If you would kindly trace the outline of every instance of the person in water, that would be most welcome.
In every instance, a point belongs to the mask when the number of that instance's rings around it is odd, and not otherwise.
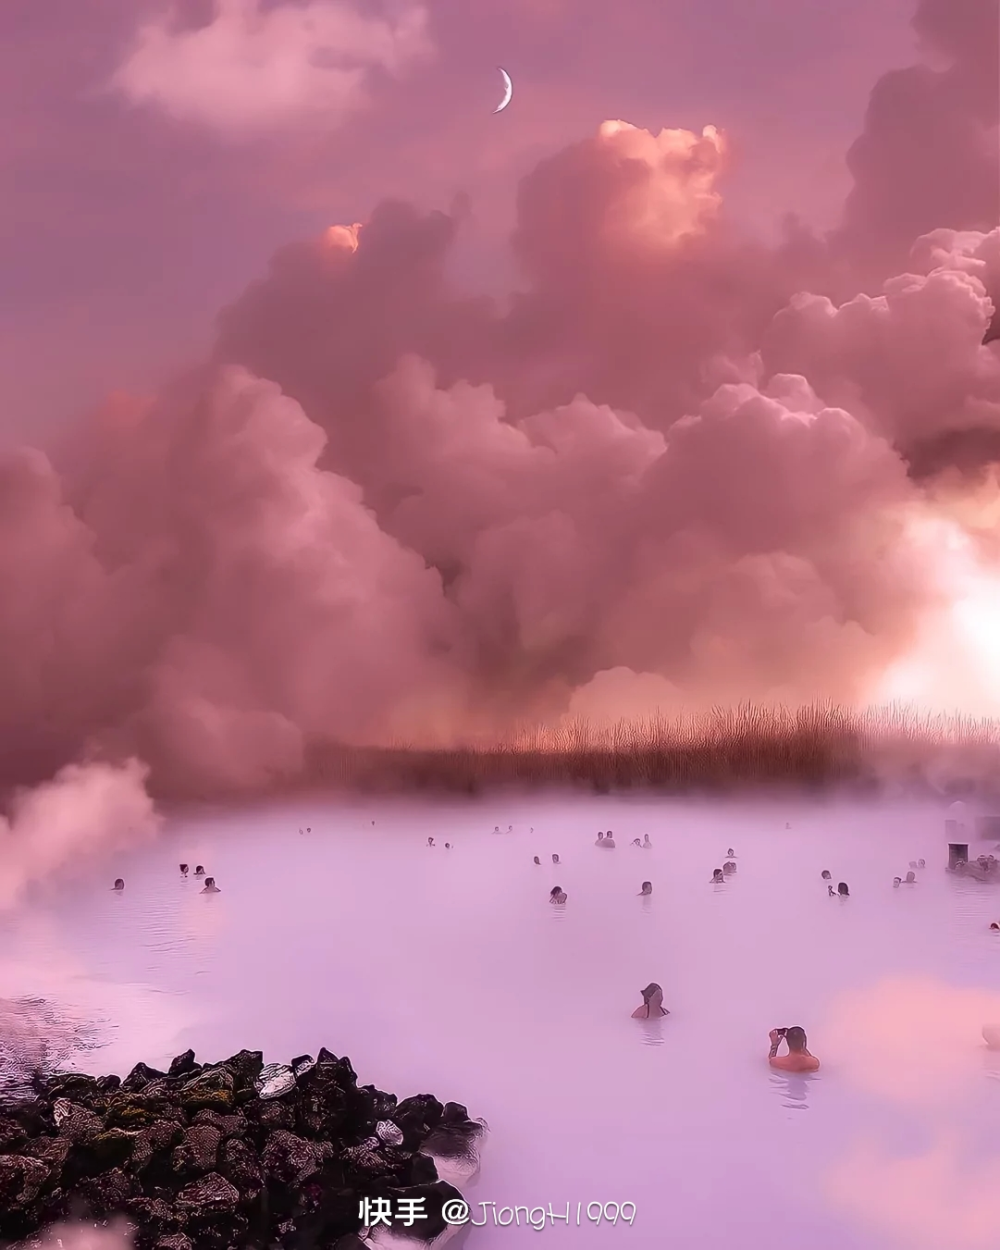
[[[794,1072],[809,1072],[819,1070],[820,1061],[807,1050],[807,1037],[805,1031],[799,1026],[793,1026],[788,1028],[772,1029],[769,1035],[771,1045],[768,1057],[770,1066],[780,1070]],[[788,1054],[781,1056],[777,1053],[782,1041],[787,1042]]]
[[[495,834],[500,834],[501,832],[499,826],[495,826],[493,832]]]
[[[916,883],[916,877],[914,871],[908,871],[905,878],[903,882],[905,884],[912,884]]]
[[[604,837],[604,833],[599,830],[595,844],[599,846],[603,845]]]
[[[828,881],[832,880],[832,875],[829,870],[823,870],[821,873],[821,879]]]
[[[723,870],[724,876],[735,874],[737,870],[737,866],[733,860],[727,860],[723,866]]]
[[[119,892],[123,891],[125,887],[125,884],[123,879],[120,878],[115,880],[113,887],[113,891]]]
[[[195,876],[204,876],[205,870],[203,866],[199,864],[195,869]]]
[[[640,896],[650,896],[652,893],[652,883],[648,881],[643,881],[641,887]]]
[[[567,900],[567,895],[558,885],[553,887],[550,893],[550,903],[555,904],[564,904]]]
[[[633,1019],[644,1019],[661,1017],[670,1013],[662,1006],[663,992],[660,986],[655,983],[651,983],[640,992],[644,1003],[631,1014]]]
[[[831,882],[828,882],[828,896],[833,897],[837,897],[837,893],[834,888]]]
[[[638,847],[641,846],[640,838],[636,837],[632,841],[630,845]]]
[[[560,864],[560,859],[558,853],[553,853],[551,857],[552,863],[557,865]]]
[[[849,888],[846,882],[840,882],[837,887],[838,895],[844,898],[849,897]]]
[[[602,844],[605,847],[615,848],[616,844],[614,840],[612,831],[608,829]]]
[[[541,860],[540,862],[540,857],[537,856],[533,857],[533,863],[540,866]]]
[[[188,875],[189,867],[187,863],[183,863],[179,865],[180,872],[184,876]]]
[[[893,880],[893,887],[898,889],[902,883],[902,879],[896,875]]]
[[[920,869],[924,869],[926,866],[926,861],[922,858],[920,858],[917,863],[917,867]]]
[[[727,858],[731,859],[735,858],[735,850],[731,847],[727,849]]]
[[[650,839],[648,833],[644,835],[643,843],[642,844],[644,849],[648,849],[652,848],[652,844]]]
[[[221,892],[216,885],[214,877],[206,877],[204,887],[201,893],[217,893]]]
[[[1000,925],[996,922],[992,922],[989,927],[991,929],[989,930],[1000,931]]]
[[[451,844],[446,842],[444,845],[446,850],[447,849],[452,849]]]
[[[724,874],[722,868],[718,868],[713,871],[712,883],[724,883]]]
[[[434,846],[434,840],[432,836],[427,837],[427,844],[430,848]]]

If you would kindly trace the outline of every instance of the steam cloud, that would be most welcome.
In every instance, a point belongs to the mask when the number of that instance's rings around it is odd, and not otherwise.
[[[990,1147],[993,1135],[981,1133],[976,1116],[989,1094],[982,1086],[989,1077],[997,1078],[996,1064],[984,1070],[984,1061],[995,1058],[983,1045],[982,1027],[1000,1020],[1000,996],[985,990],[949,986],[929,978],[898,978],[844,996],[835,1005],[823,1033],[837,1075],[877,1098],[888,1099],[910,1112],[915,1125],[903,1152],[874,1137],[860,1138],[827,1177],[829,1195],[839,1208],[905,1245],[928,1248],[949,1245],[958,1250],[986,1250],[1000,1237],[1000,1209],[996,1198],[1000,1158]]]
[[[922,1],[916,24],[947,69],[920,67],[881,79],[851,160],[856,180],[841,230],[823,240],[794,225],[774,249],[740,237],[718,193],[728,142],[717,130],[645,132],[618,121],[546,160],[521,183],[513,245],[525,282],[507,312],[453,290],[446,274],[458,220],[384,202],[367,221],[279,251],[267,274],[221,315],[212,359],[152,400],[117,396],[57,453],[23,450],[0,463],[0,755],[6,783],[36,783],[77,758],[144,759],[161,794],[251,790],[307,771],[313,741],[436,740],[572,710],[595,716],[741,700],[931,698],[945,678],[950,702],[977,710],[1000,709],[1000,658],[985,622],[1000,591],[1000,555],[989,535],[998,484],[989,439],[1000,435],[1000,354],[983,343],[1000,285],[996,155],[995,11],[992,0]],[[253,5],[230,2],[199,32],[147,27],[118,81],[129,96],[243,134],[267,109],[283,120],[354,96],[356,81],[311,68],[281,99],[243,73],[253,41],[275,39],[306,64],[306,14],[320,43],[339,38],[342,9],[317,3],[252,17]],[[350,21],[357,58],[395,67],[419,44],[417,23],[397,36]],[[996,672],[994,686],[954,666],[961,651]]]
[[[52,781],[14,796],[10,819],[0,818],[0,909],[13,904],[33,881],[41,879],[70,859],[100,847],[108,849],[154,831],[158,822],[144,784],[148,769],[133,759],[119,767],[100,763],[65,766]]]
[[[73,1223],[67,1223],[54,1226],[47,1231],[41,1240],[32,1244],[40,1250],[132,1250],[134,1244],[124,1225],[105,1228]]]

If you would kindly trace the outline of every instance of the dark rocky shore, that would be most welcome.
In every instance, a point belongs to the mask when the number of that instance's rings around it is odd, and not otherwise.
[[[359,1086],[350,1061],[323,1049],[315,1060],[306,1055],[285,1065],[264,1065],[261,1052],[242,1051],[221,1063],[200,1065],[191,1050],[176,1058],[164,1074],[139,1063],[125,1079],[65,1073],[34,1077],[32,1097],[0,1099],[0,1238],[5,1245],[29,1245],[48,1225],[69,1219],[101,1224],[124,1218],[139,1250],[232,1250],[237,1247],[291,1250],[345,1250],[359,1245],[364,1199],[384,1199],[391,1206],[393,1231],[427,1242],[443,1232],[442,1204],[462,1197],[457,1188],[440,1179],[433,1156],[475,1162],[483,1129],[462,1106],[422,1094],[402,1101],[371,1086]],[[406,1210],[424,1213],[407,1228],[397,1217]]]

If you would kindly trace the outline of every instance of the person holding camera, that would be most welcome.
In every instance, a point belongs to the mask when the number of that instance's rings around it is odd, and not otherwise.
[[[776,1028],[771,1030],[769,1035],[771,1044],[768,1059],[770,1067],[784,1071],[797,1072],[812,1072],[820,1068],[820,1061],[807,1050],[807,1038],[804,1029],[798,1025],[786,1028]],[[779,1056],[777,1052],[783,1040],[787,1045],[787,1054]]]

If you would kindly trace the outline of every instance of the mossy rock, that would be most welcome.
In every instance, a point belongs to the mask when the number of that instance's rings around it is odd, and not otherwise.
[[[135,1136],[119,1128],[112,1128],[96,1136],[88,1145],[91,1153],[106,1166],[115,1167],[127,1161],[131,1156],[135,1147]]]
[[[156,1112],[146,1106],[127,1103],[125,1104],[114,1104],[109,1108],[106,1119],[108,1129],[114,1128],[129,1129],[134,1130],[151,1126],[159,1117]]]
[[[205,1109],[214,1110],[224,1114],[232,1111],[234,1104],[234,1099],[232,1090],[196,1088],[182,1092],[181,1099],[181,1105],[190,1113]]]

